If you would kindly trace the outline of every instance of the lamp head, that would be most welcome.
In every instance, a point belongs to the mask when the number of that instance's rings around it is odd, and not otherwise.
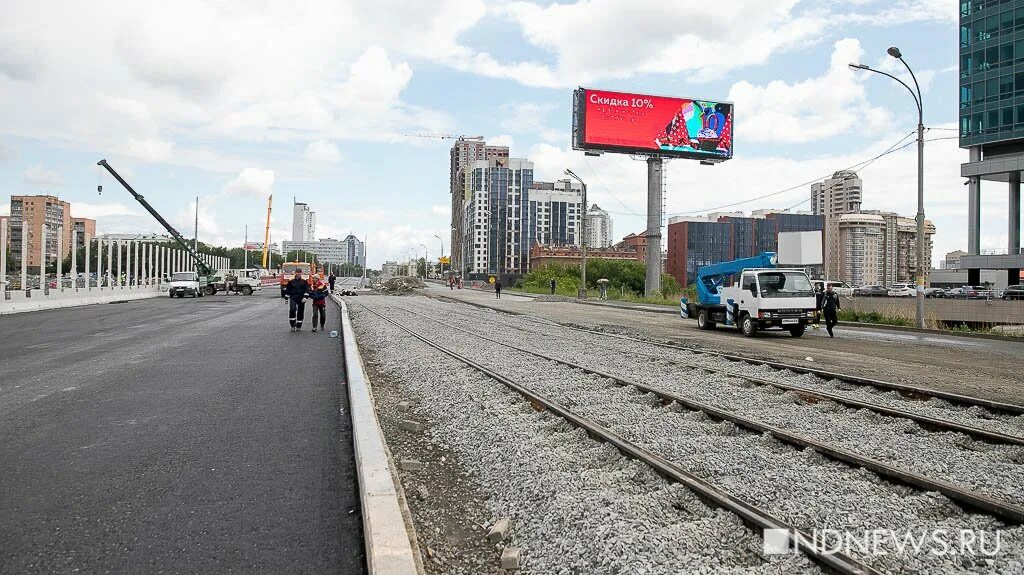
[[[887,53],[892,57],[898,59],[902,58],[902,55],[898,47],[892,46],[887,49]]]

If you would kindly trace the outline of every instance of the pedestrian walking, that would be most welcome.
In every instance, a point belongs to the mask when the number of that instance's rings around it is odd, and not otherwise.
[[[292,332],[302,331],[301,329],[304,318],[305,303],[310,291],[310,284],[303,278],[301,270],[296,270],[293,279],[288,282],[285,287],[285,297],[287,298],[289,306],[289,321]]]
[[[449,282],[450,290],[454,292],[456,280],[454,275],[453,275],[449,277]]]
[[[607,283],[600,283],[599,285],[600,295],[600,299],[602,300],[606,300],[607,298],[607,293],[608,287]]]
[[[556,289],[556,281],[553,277],[550,281],[550,294],[554,296]]]
[[[326,319],[326,299],[329,295],[328,286],[318,277],[314,277],[310,292],[310,296],[312,299],[312,331],[317,333],[318,323],[320,331],[324,331]]]
[[[831,285],[828,285],[822,299],[822,309],[826,324],[826,329],[830,338],[834,338],[833,328],[838,322],[837,316],[841,307],[838,295],[833,290]]]
[[[335,289],[336,279],[336,277],[332,270],[332,272],[328,278],[329,287],[331,293],[334,293]]]
[[[496,297],[496,299],[500,299],[501,292],[502,288],[502,284],[501,283],[500,278],[495,280],[494,286]]]

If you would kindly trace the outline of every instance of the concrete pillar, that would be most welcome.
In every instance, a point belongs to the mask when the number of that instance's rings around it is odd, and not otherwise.
[[[20,288],[23,292],[27,290],[27,270],[28,248],[28,235],[26,227],[23,219],[21,227],[21,279]]]
[[[980,177],[970,177],[968,183],[968,219],[967,242],[967,254],[972,255],[980,255],[980,235],[981,181]],[[978,285],[980,281],[980,269],[967,269],[968,285]],[[981,146],[974,146],[969,149],[969,162],[978,162],[982,161]]]
[[[47,293],[47,287],[45,267],[46,267],[46,250],[48,226],[44,224],[41,228],[40,255],[39,274],[40,272],[40,293]]]
[[[0,299],[3,299],[2,292],[4,291],[8,291],[7,280],[7,274],[6,270],[7,266],[7,244],[8,244],[6,220],[0,220]]]
[[[646,239],[646,258],[645,295],[652,296],[656,293],[661,291],[661,228],[662,204],[663,160],[658,157],[649,157],[647,161],[648,169],[648,195]]]
[[[84,255],[85,288],[87,292],[91,289],[90,282],[90,248],[91,240],[86,233],[83,233]]]
[[[142,276],[145,285],[150,285],[152,276],[152,260],[153,256],[151,251],[152,245],[148,243],[143,244],[144,252],[144,267]]]
[[[1016,172],[1011,175],[1009,189],[1008,222],[1008,254],[1021,254],[1021,248],[1020,239],[1021,231],[1020,219],[1021,209],[1021,193],[1020,188],[1021,172]],[[1014,285],[1020,283],[1020,268],[1007,270],[1007,285]]]
[[[59,226],[56,229],[57,250],[55,268],[56,288],[58,293],[63,292],[61,279],[62,273],[63,227]]]
[[[121,284],[121,280],[122,274],[124,270],[123,265],[123,254],[124,256],[123,241],[116,241],[117,257],[117,266],[116,270],[117,284],[119,287]]]
[[[142,272],[142,261],[141,257],[142,253],[142,244],[139,241],[133,242],[134,256],[135,257],[133,271],[134,269],[134,285],[139,286]]]
[[[71,244],[70,248],[71,252],[71,268],[72,288],[77,289],[77,240],[78,236],[76,231],[73,228],[71,236]]]
[[[96,259],[97,287],[101,287],[103,283],[102,281],[103,273],[103,255],[102,242],[101,238],[96,240],[97,246]]]

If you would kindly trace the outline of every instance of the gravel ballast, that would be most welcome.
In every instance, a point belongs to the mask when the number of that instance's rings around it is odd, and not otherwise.
[[[684,487],[666,482],[643,464],[622,457],[614,448],[594,440],[557,417],[533,410],[527,402],[501,384],[449,359],[439,359],[439,353],[355,305],[350,310],[361,348],[374,359],[375,369],[405,383],[410,394],[418,398],[414,413],[426,421],[429,440],[458,454],[459,462],[488,496],[484,503],[494,516],[474,518],[481,525],[508,516],[512,525],[510,540],[498,545],[521,547],[524,573],[816,573],[821,571],[801,555],[761,556],[762,539],[728,512],[707,506]],[[376,307],[388,297],[364,297],[358,302]]]
[[[801,452],[765,436],[739,431],[732,424],[708,421],[702,414],[664,407],[653,396],[464,334],[400,310],[395,305],[442,317],[480,334],[528,348],[535,344],[539,352],[572,361],[723,406],[773,425],[791,429],[941,478],[954,477],[973,489],[1020,500],[1019,449],[965,442],[962,434],[926,432],[909,421],[846,408],[829,401],[806,404],[795,394],[752,384],[736,377],[722,380],[655,359],[635,357],[626,350],[611,350],[587,339],[600,337],[551,326],[552,336],[543,339],[517,328],[536,330],[544,326],[518,318],[417,298],[389,305],[384,297],[370,304],[407,326],[545,394],[631,440],[699,474],[803,528],[864,530],[881,529],[907,530],[968,529],[991,532],[1002,528],[1002,553],[993,558],[935,556],[930,554],[861,557],[878,569],[898,571],[956,572],[971,571],[1003,573],[1021,569],[1020,532],[986,515],[966,514],[944,497],[884,482],[871,473],[823,459],[812,452]],[[727,368],[737,372],[749,367],[762,377],[779,377],[780,371],[728,362]],[[641,353],[657,353],[663,350],[650,346]],[[708,357],[688,353],[697,361]],[[789,375],[790,380],[810,377]],[[639,342],[622,342],[640,348]]]

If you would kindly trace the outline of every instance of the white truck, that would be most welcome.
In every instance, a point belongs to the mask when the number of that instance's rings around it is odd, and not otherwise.
[[[751,337],[764,328],[786,330],[794,337],[802,337],[808,325],[816,320],[816,299],[810,279],[803,270],[775,268],[775,253],[767,252],[758,256],[701,267],[698,271],[696,283],[698,302],[680,301],[682,317],[696,317],[699,329],[713,329],[719,323],[737,326],[745,336]],[[739,280],[731,285],[725,285],[728,280],[737,276]]]
[[[207,285],[205,289],[205,295],[214,295],[220,291],[228,293],[240,293],[243,295],[252,295],[254,292],[262,290],[262,283],[260,277],[260,270],[253,268],[247,269],[238,269],[222,270],[218,271],[212,282]]]
[[[194,298],[204,296],[205,287],[200,280],[202,279],[197,272],[191,271],[180,271],[171,274],[170,283],[168,289],[168,293],[170,298],[177,297],[182,298],[187,295]]]

